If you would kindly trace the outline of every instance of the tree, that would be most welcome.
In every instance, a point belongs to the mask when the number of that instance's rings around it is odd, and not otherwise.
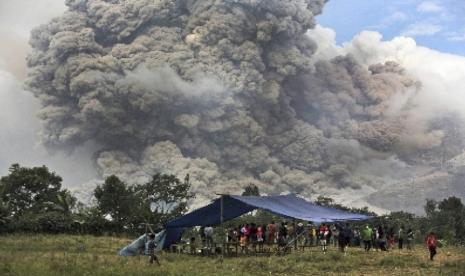
[[[9,170],[9,175],[5,176],[0,179],[1,201],[2,206],[8,205],[8,213],[12,216],[17,218],[24,214],[29,212],[36,213],[43,211],[51,204],[57,203],[58,194],[60,193],[62,178],[49,170],[46,166],[29,168],[22,167],[18,164],[13,164]]]
[[[333,199],[329,197],[322,196],[318,196],[318,197],[315,203],[318,205],[323,206],[330,206],[334,205],[334,199]]]
[[[251,183],[249,185],[245,187],[243,192],[242,195],[243,196],[260,196],[259,189],[255,184]]]
[[[437,203],[436,201],[431,199],[427,199],[426,201],[426,205],[424,207],[425,212],[427,217],[430,218],[434,215],[435,212],[437,207]]]
[[[448,217],[451,221],[451,226],[455,232],[455,238],[460,239],[465,239],[465,215],[464,206],[459,198],[455,197],[450,197],[445,199],[438,204],[438,208],[443,217]]]
[[[138,199],[137,202],[138,204],[136,213],[134,217],[139,221],[134,221],[134,223],[150,222],[155,222],[162,225],[170,219],[178,216],[186,212],[188,200],[195,196],[189,192],[190,186],[189,175],[186,175],[184,181],[180,181],[176,176],[172,175],[156,173],[150,181],[144,184],[135,186],[135,194]],[[159,203],[162,202],[169,206],[174,206],[174,208],[169,211],[157,209],[154,213],[150,209],[150,205],[153,203]]]
[[[61,212],[65,214],[71,214],[74,208],[75,208],[78,201],[77,200],[68,190],[63,190],[59,192],[57,196],[57,200],[56,209]]]
[[[94,191],[94,196],[97,201],[97,209],[104,215],[110,215],[114,222],[122,227],[128,222],[131,216],[132,212],[132,207],[134,203],[134,197],[132,189],[130,188],[122,181],[117,177],[118,176],[113,175],[106,178],[103,184],[96,187]]]

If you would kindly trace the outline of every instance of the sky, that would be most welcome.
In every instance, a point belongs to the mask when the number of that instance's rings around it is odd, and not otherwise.
[[[352,40],[354,36],[363,30],[377,31],[382,34],[385,40],[390,40],[398,36],[405,36],[414,38],[417,44],[423,46],[443,52],[465,56],[465,0],[455,0],[425,1],[419,0],[330,0],[324,9],[323,14],[316,18],[320,25],[336,30],[336,43],[341,44]]]

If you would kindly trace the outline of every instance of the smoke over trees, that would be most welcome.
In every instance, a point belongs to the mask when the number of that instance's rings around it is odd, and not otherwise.
[[[262,193],[298,192],[306,196],[334,189],[359,189],[363,186],[373,187],[373,180],[358,173],[364,163],[422,151],[428,151],[441,146],[444,132],[429,125],[427,121],[420,124],[412,112],[413,98],[420,92],[421,84],[404,72],[403,68],[394,62],[374,64],[367,68],[350,55],[324,60],[316,60],[317,43],[305,32],[315,26],[315,16],[322,12],[326,0],[237,0],[233,1],[219,0],[67,0],[68,12],[33,30],[30,41],[33,51],[28,58],[29,74],[27,85],[43,105],[40,117],[43,123],[41,137],[43,144],[52,149],[71,149],[89,142],[96,144],[95,161],[103,176],[116,175],[124,180],[142,184],[157,172],[191,176],[192,189],[199,201],[214,196],[212,191],[233,192],[247,183],[255,183]]]

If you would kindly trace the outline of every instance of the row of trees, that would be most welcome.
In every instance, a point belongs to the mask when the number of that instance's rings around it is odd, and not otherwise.
[[[173,175],[156,174],[147,183],[135,185],[128,185],[117,177],[113,176],[106,178],[103,184],[97,186],[93,192],[95,202],[90,206],[86,206],[78,201],[68,190],[62,188],[62,178],[44,166],[28,168],[15,164],[9,168],[9,174],[0,179],[0,232],[34,232],[57,233],[85,233],[92,234],[115,233],[134,233],[139,232],[148,224],[157,227],[172,218],[178,216],[187,211],[187,202],[194,196],[189,192],[190,186],[189,175],[182,182]],[[171,206],[169,210],[151,209],[151,204],[157,204],[161,206]]]
[[[62,188],[62,178],[44,166],[28,168],[15,164],[9,168],[9,174],[0,179],[0,232],[85,233],[89,234],[122,233],[136,234],[144,231],[147,224],[155,228],[161,226],[169,220],[182,214],[187,211],[187,202],[194,196],[189,192],[190,184],[188,174],[182,182],[175,175],[155,174],[149,182],[143,184],[129,185],[115,176],[107,177],[103,184],[97,186],[93,192],[95,200],[89,207],[81,203],[67,190]],[[418,216],[405,212],[394,212],[386,216],[379,216],[370,223],[377,225],[386,225],[397,228],[403,225],[408,228],[413,228],[423,234],[433,230],[442,238],[450,241],[465,240],[465,207],[459,198],[450,197],[441,201],[427,200],[425,207],[425,216]],[[315,202],[320,205],[332,207],[348,211],[376,215],[367,208],[349,208],[336,203],[329,197],[319,197]],[[244,216],[244,220],[259,221],[280,220],[275,215],[262,211]],[[244,189],[243,195],[259,195],[259,190],[255,185],[251,184]],[[154,210],[154,204],[159,207]],[[162,210],[161,206],[168,209]]]

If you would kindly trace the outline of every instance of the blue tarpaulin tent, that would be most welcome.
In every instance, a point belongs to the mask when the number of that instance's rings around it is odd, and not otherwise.
[[[170,221],[166,225],[166,235],[163,247],[168,249],[171,244],[177,243],[181,238],[184,228],[197,226],[218,225],[221,223],[221,209],[223,209],[223,221],[227,221],[246,213],[256,209],[261,209],[266,210],[281,216],[318,223],[327,222],[350,221],[355,221],[366,220],[373,217],[349,212],[329,207],[319,206],[295,195],[291,194],[290,195],[268,196],[241,196],[225,195],[206,206],[198,209],[185,215]],[[221,208],[221,201],[223,201],[223,208]]]
[[[159,246],[168,249],[171,245],[180,241],[183,232],[185,228],[197,226],[219,225],[221,222],[221,214],[223,217],[223,222],[233,219],[241,215],[256,209],[263,209],[284,217],[318,223],[327,222],[352,221],[358,221],[370,219],[372,216],[353,213],[329,207],[319,206],[295,195],[291,194],[290,195],[268,196],[241,196],[225,195],[206,206],[198,209],[176,219],[169,221],[165,226],[165,230],[157,234],[159,241]],[[135,255],[144,245],[143,241],[144,235],[120,251],[120,255],[125,256]]]

